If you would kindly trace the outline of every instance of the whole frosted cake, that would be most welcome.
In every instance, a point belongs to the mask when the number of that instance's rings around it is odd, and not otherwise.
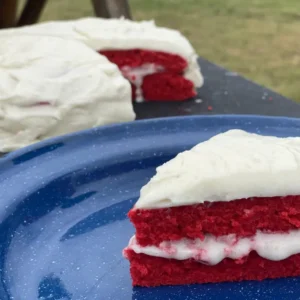
[[[116,65],[110,62],[105,56],[99,55],[82,43],[72,40],[48,36],[16,34],[12,35],[0,35],[0,147],[0,151],[5,152],[54,136],[101,125],[135,120],[135,115],[132,107],[130,83],[124,78]]]
[[[128,246],[124,251],[124,255],[129,259],[133,285],[144,286],[153,286],[248,280],[259,280],[300,275],[300,138],[286,138],[268,137],[237,130],[231,130],[210,139],[179,155],[157,169],[157,173],[141,191],[140,198],[128,214],[137,231],[131,239]]]
[[[24,34],[37,34],[49,36],[60,36],[66,38],[79,40],[95,50],[106,56],[109,60],[118,65],[124,76],[131,82],[133,93],[133,98],[138,101],[149,100],[155,101],[162,100],[178,101],[187,99],[196,95],[195,89],[202,86],[203,80],[197,60],[197,56],[193,48],[187,39],[178,31],[166,28],[156,26],[153,21],[148,21],[136,22],[124,19],[115,19],[86,18],[77,20],[48,22],[25,27],[18,29],[2,30],[0,34],[12,34],[20,31]]]

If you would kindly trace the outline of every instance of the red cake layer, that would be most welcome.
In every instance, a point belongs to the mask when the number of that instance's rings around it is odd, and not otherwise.
[[[141,286],[150,287],[164,285],[177,285],[199,283],[207,283],[231,281],[254,280],[262,280],[268,278],[275,278],[295,276],[300,276],[300,254],[294,255],[284,260],[278,261],[271,261],[258,256],[256,252],[251,252],[248,256],[238,260],[234,260],[227,258],[218,264],[213,266],[203,264],[191,259],[179,261],[181,260],[168,259],[157,257],[153,257],[143,254],[137,254],[132,250],[127,250],[126,254],[130,261],[130,270],[134,286]]]
[[[146,100],[151,101],[180,101],[189,99],[197,95],[193,87],[193,83],[180,75],[169,73],[158,73],[146,76],[145,77],[142,86],[143,95]],[[131,83],[132,93],[132,99],[134,100],[136,97],[136,87]]]
[[[99,53],[105,56],[112,62],[119,66],[121,68],[125,66],[138,67],[149,63],[153,63],[157,65],[162,66],[168,71],[179,74],[182,73],[187,66],[187,61],[179,55],[157,51],[146,50],[136,49],[131,49],[129,50],[109,50],[99,51]]]
[[[226,202],[214,202],[195,205],[176,207],[157,209],[132,209],[129,213],[129,217],[136,229],[136,236],[138,243],[142,246],[153,245],[157,245],[166,240],[177,240],[183,238],[203,238],[205,234],[211,234],[215,236],[219,236],[231,234],[235,234],[239,237],[245,237],[254,235],[257,230],[277,232],[285,232],[294,229],[300,228],[300,196],[288,196],[284,197],[258,198],[244,199]]]
[[[143,81],[142,88],[143,94],[145,99],[152,101],[180,101],[188,99],[194,97],[196,94],[194,90],[194,87],[192,82],[179,75],[168,72],[164,72],[162,73],[158,73],[146,76]]]
[[[101,54],[106,56],[109,60],[117,65],[122,71],[122,67],[128,66],[133,68],[142,66],[146,64],[154,64],[157,66],[163,67],[163,71],[158,71],[157,73],[145,76],[142,85],[143,99],[150,101],[182,101],[194,97],[196,94],[194,88],[194,84],[189,80],[183,77],[182,75],[188,64],[186,60],[179,55],[157,51],[144,50],[138,49],[132,49],[130,50],[111,50],[99,51]],[[131,82],[132,90],[132,99],[135,100],[135,93],[136,89],[135,85]],[[123,72],[124,77],[131,81],[131,78],[126,76],[127,75]]]

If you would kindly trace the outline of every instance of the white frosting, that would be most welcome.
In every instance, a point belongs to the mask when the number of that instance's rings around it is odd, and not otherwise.
[[[239,259],[247,255],[252,251],[256,251],[258,255],[268,260],[277,261],[284,260],[292,255],[300,253],[300,230],[296,230],[286,233],[263,233],[259,231],[251,238],[243,238],[237,239],[235,235],[222,236],[217,238],[208,234],[203,241],[199,239],[192,240],[184,239],[177,241],[166,241],[161,243],[158,247],[154,246],[148,246],[142,247],[137,242],[135,236],[132,237],[127,248],[127,249],[131,249],[136,253],[140,254],[141,253],[151,256],[160,257],[179,260],[194,259],[204,264],[215,265],[222,261],[224,258]]]
[[[199,144],[190,150],[181,153],[176,157],[158,168],[155,176],[142,188],[139,200],[136,204],[135,208],[154,208],[178,206],[217,201],[229,201],[237,199],[256,197],[267,197],[293,195],[300,195],[300,138],[287,138],[267,137],[249,133],[239,130],[231,130],[225,133],[220,134],[205,142]]]
[[[139,67],[134,67],[136,68],[126,66],[122,68],[121,69],[122,73],[124,76],[126,78],[135,85],[136,89],[135,94],[135,98],[136,102],[143,102],[144,99],[143,94],[142,87],[143,81],[145,76],[161,72],[165,69],[163,67],[152,63],[148,63],[150,64],[145,64]]]
[[[124,79],[116,65],[112,64],[104,57],[95,52],[83,44],[76,41],[54,37],[11,35],[13,36],[0,35],[0,151],[5,152],[33,143],[45,138],[88,128],[95,126],[124,121],[132,121],[135,117],[132,106],[130,84]]]
[[[137,22],[125,19],[112,19],[90,18],[83,18],[83,19],[68,21],[55,21],[37,24],[16,29],[2,30],[0,34],[7,34],[11,35],[16,33],[29,34],[37,34],[51,36],[51,35],[80,40],[90,47],[98,51],[103,50],[124,49],[124,50],[137,48],[148,50],[161,51],[180,55],[188,61],[188,67],[185,72],[185,77],[193,82],[196,87],[201,87],[203,84],[203,79],[197,61],[197,56],[189,41],[178,31],[171,29],[161,27],[157,27],[153,21],[147,21]]]

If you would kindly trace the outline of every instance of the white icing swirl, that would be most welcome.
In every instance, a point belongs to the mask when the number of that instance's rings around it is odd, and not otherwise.
[[[134,235],[131,239],[128,248],[139,254],[142,253],[151,256],[160,257],[179,260],[194,259],[204,264],[215,265],[219,263],[225,258],[240,259],[246,256],[252,251],[256,251],[258,255],[268,260],[277,261],[283,260],[293,255],[300,253],[300,230],[293,230],[286,233],[265,233],[258,231],[252,238],[241,238],[237,239],[235,235],[222,236],[217,238],[211,235],[207,235],[203,241],[199,239],[192,240],[184,239],[177,241],[166,241],[161,243],[158,247],[154,246],[148,246],[142,247],[137,242]]]
[[[131,88],[129,82],[124,79],[116,65],[109,62],[105,57],[100,55],[81,43],[76,41],[54,37],[11,35],[13,36],[0,35],[0,151],[5,152],[30,144],[49,137],[111,123],[130,121],[134,120],[134,115],[131,98]]]
[[[156,208],[188,205],[206,202],[227,201],[245,198],[258,197],[268,197],[294,195],[300,195],[300,138],[282,138],[261,136],[240,130],[231,130],[225,133],[220,134],[205,142],[199,144],[190,150],[181,153],[175,158],[157,168],[157,174],[142,188],[140,198],[134,207],[138,208]]]

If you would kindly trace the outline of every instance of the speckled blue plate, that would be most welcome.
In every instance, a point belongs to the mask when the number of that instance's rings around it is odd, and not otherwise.
[[[300,136],[300,120],[295,119],[246,116],[216,116],[214,117],[192,117],[149,120],[91,130],[46,141],[12,153],[0,160],[0,191],[1,195],[0,208],[0,300],[31,300],[39,299],[64,300],[110,300],[154,300],[223,299],[300,299],[300,278],[269,280],[261,282],[247,282],[152,288],[132,288],[129,272],[129,264],[122,256],[121,251],[135,231],[125,215],[137,199],[141,186],[145,184],[154,173],[156,167],[175,156],[179,152],[190,148],[197,143],[205,140],[216,134],[232,128],[238,128],[267,135],[286,136]]]

